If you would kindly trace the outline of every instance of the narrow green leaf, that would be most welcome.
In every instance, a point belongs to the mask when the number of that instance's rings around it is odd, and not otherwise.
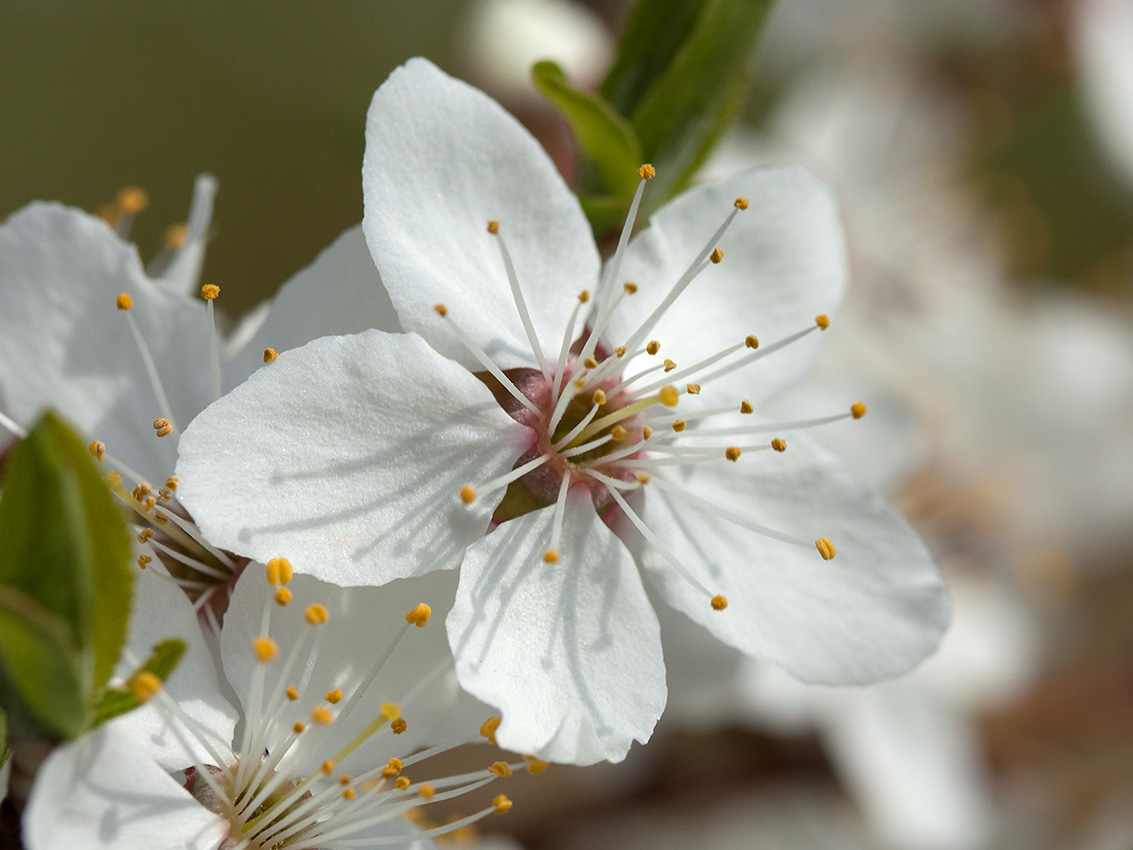
[[[535,64],[532,69],[532,76],[535,86],[558,110],[568,122],[587,161],[597,170],[603,182],[603,188],[612,194],[632,195],[637,183],[636,171],[641,162],[641,146],[628,122],[600,97],[575,90],[569,86],[561,69],[554,62],[544,61]]]
[[[164,682],[179,662],[187,647],[183,639],[169,638],[157,643],[148,659],[133,675],[143,671],[152,673]],[[140,702],[128,687],[106,689],[96,706],[93,725],[96,726],[140,706]]]
[[[101,688],[110,676],[125,638],[131,596],[130,549],[128,533],[119,509],[88,454],[85,444],[59,417],[49,412],[14,450],[7,467],[0,507],[0,584],[16,589],[63,623],[73,646],[88,659],[83,686],[89,694]]]
[[[60,617],[48,611],[21,592],[9,587],[0,587],[0,693],[6,710],[21,733],[73,737],[83,730],[86,712],[81,653],[70,638],[71,626]]]

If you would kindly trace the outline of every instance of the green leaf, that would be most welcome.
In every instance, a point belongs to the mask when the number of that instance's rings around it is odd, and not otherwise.
[[[686,184],[738,110],[749,83],[748,64],[771,0],[642,0],[631,14],[619,47],[619,56],[602,87],[602,95],[624,116],[628,117],[641,145],[643,158],[656,166],[658,174],[648,192],[650,209],[671,197]]]
[[[182,639],[168,638],[158,643],[147,660],[134,674],[145,671],[152,673],[164,682],[179,662],[188,646]],[[104,692],[95,709],[94,726],[139,707],[141,703],[128,687],[108,689]]]
[[[630,197],[619,196],[579,194],[579,200],[595,234],[602,234],[621,227],[626,217],[631,201]]]
[[[0,585],[15,590],[46,616],[31,616],[36,629],[62,630],[68,646],[80,658],[80,685],[88,700],[108,681],[125,638],[131,598],[130,544],[125,522],[112,496],[89,457],[85,444],[59,417],[49,412],[14,450],[7,467],[0,507]],[[10,635],[23,647],[22,638],[31,627],[18,616],[23,612],[8,610]]]
[[[72,641],[70,624],[46,610],[24,594],[10,587],[0,587],[0,693],[4,700],[4,707],[21,733],[39,734],[44,733],[71,738],[83,731],[86,714],[84,687],[83,655]]]
[[[600,97],[575,90],[569,86],[560,67],[552,62],[543,60],[532,67],[532,78],[536,87],[558,110],[571,126],[576,140],[589,163],[597,170],[607,191],[613,194],[632,195],[637,183],[636,170],[642,164],[640,143],[628,122]]]

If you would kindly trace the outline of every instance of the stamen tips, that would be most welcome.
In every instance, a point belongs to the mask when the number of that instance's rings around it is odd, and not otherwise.
[[[498,761],[495,762],[488,768],[489,772],[501,777],[508,777],[512,775],[512,771],[509,765],[506,762]]]
[[[465,505],[470,504],[476,499],[476,490],[470,485],[465,485],[460,488],[459,495],[461,500]]]
[[[499,234],[499,222],[496,220],[489,220],[487,224],[487,229],[490,234],[495,235]]]
[[[745,339],[745,344],[747,348],[754,349],[758,349],[759,345],[759,339],[754,335],[748,335]]]
[[[635,294],[638,290],[638,284],[631,282],[627,281],[623,283],[623,288],[626,294],[630,295]]]
[[[395,787],[399,790],[403,791],[408,789],[411,783],[408,777],[402,776],[396,779],[394,783]]]
[[[496,814],[503,814],[510,810],[513,804],[511,800],[505,795],[502,794],[497,796],[493,799],[492,804]]]
[[[286,691],[286,696],[288,700],[293,702],[298,700],[300,696],[300,693],[296,685],[289,685]]]
[[[138,557],[136,561],[140,569],[145,570],[150,563],[152,563],[152,557],[143,554]]]
[[[682,432],[686,429],[687,424],[686,420],[681,419],[677,419],[672,423],[672,427],[673,431],[678,432]]]
[[[686,385],[687,394],[694,395],[698,395],[701,390],[700,384],[690,383]]]
[[[447,316],[448,311],[446,306],[442,302],[434,305],[433,310],[439,315],[443,317]]]
[[[734,202],[734,207],[737,209],[742,211],[748,209],[749,203],[747,199],[743,197],[737,197]]]
[[[104,460],[106,446],[102,441],[94,440],[88,445],[88,450],[92,457],[101,462]]]
[[[674,407],[678,404],[679,398],[679,392],[674,386],[668,385],[661,388],[658,394],[659,399],[664,406],[668,407]]]
[[[214,300],[219,296],[220,292],[219,286],[212,284],[206,284],[201,287],[200,293],[202,298],[209,301]]]
[[[578,299],[580,303],[585,303],[589,302],[590,294],[588,290],[584,290],[579,294]]]
[[[721,595],[716,595],[711,600],[711,607],[716,611],[722,611],[726,609],[728,605],[728,602],[725,596]]]
[[[742,414],[752,414],[754,411],[752,404],[746,399],[741,401],[739,412]]]
[[[627,436],[627,431],[622,425],[615,425],[609,432],[612,441],[616,442],[620,442],[625,440]]]
[[[181,248],[187,240],[189,231],[186,223],[175,223],[165,228],[162,233],[161,238],[163,244],[171,250],[177,250]]]
[[[815,322],[819,329],[825,331],[830,325],[830,320],[825,314],[821,314],[815,317]]]
[[[650,426],[646,425],[642,425],[642,438],[647,441],[652,436],[653,430]]]
[[[550,766],[547,762],[540,759],[533,755],[524,755],[523,757],[527,764],[527,772],[533,775],[538,775],[544,772]]]
[[[291,591],[285,587],[280,587],[275,591],[274,596],[275,601],[280,607],[284,607],[289,604],[293,597]]]
[[[771,442],[771,448],[775,451],[781,453],[785,451],[787,447],[787,445],[783,439],[779,438],[774,438]]]
[[[266,363],[272,362],[278,358],[278,352],[273,348],[269,347],[264,349],[263,354],[263,362]]]
[[[655,340],[651,340],[646,346],[646,351],[650,356],[655,355],[659,352],[660,345],[659,341]]]
[[[265,566],[265,576],[268,583],[273,586],[285,585],[290,583],[293,576],[293,571],[292,566],[287,558],[277,557],[269,560]]]
[[[495,734],[502,720],[500,716],[491,716],[481,726],[478,733],[492,744],[496,744],[496,738]]]
[[[404,733],[407,729],[407,722],[403,717],[399,717],[391,721],[390,728],[393,734],[398,735]]]
[[[382,776],[386,778],[393,778],[399,775],[403,767],[403,762],[398,757],[394,757],[389,760],[387,767],[383,768],[381,772]]]
[[[160,438],[169,435],[173,430],[172,425],[168,419],[162,418],[158,418],[153,421],[153,426],[156,436]]]
[[[724,256],[724,252],[718,247],[712,251],[708,259],[714,264],[719,264],[722,260]]]
[[[625,346],[614,347],[614,353],[617,358],[622,358],[626,354],[627,350]]]
[[[823,559],[828,561],[834,559],[836,552],[835,546],[829,538],[821,537],[815,541],[816,547]]]
[[[866,405],[860,401],[853,404],[850,409],[852,417],[855,419],[859,419],[865,416],[867,411]]]
[[[651,476],[647,473],[639,471],[635,473],[635,477],[641,485],[648,485],[651,480]]]
[[[329,707],[324,705],[320,705],[311,710],[311,718],[317,725],[326,726],[332,724],[335,718]]]
[[[344,694],[341,688],[337,688],[327,692],[324,696],[327,702],[334,705],[340,702],[343,698]]]
[[[400,717],[401,716],[400,707],[397,703],[391,702],[384,702],[380,704],[380,709],[383,716],[392,721]]]
[[[434,786],[427,784],[423,784],[417,787],[417,795],[427,800],[428,800],[433,798],[436,792]]]
[[[583,362],[584,366],[588,369],[596,369],[598,365],[597,359],[592,356],[586,358]]]
[[[664,361],[664,370],[666,373],[671,371],[677,368],[677,364],[669,358]]]
[[[126,214],[135,215],[143,211],[149,205],[149,196],[145,190],[136,186],[125,186],[116,195],[115,202],[119,209]]]
[[[654,166],[648,163],[644,163],[638,168],[637,173],[640,180],[649,180],[656,176],[656,170]]]
[[[318,603],[313,603],[304,611],[304,617],[308,624],[313,625],[321,625],[329,622],[329,613],[326,607]]]
[[[252,649],[258,661],[262,663],[266,663],[278,655],[278,645],[273,639],[268,636],[258,636],[252,640]]]
[[[405,619],[407,623],[422,628],[427,624],[431,616],[431,607],[425,603],[419,603],[412,609],[405,614]]]
[[[557,563],[560,559],[559,553],[553,549],[547,549],[543,556],[544,563],[551,564]]]
[[[172,492],[176,492],[179,483],[179,479],[175,476],[171,476],[166,479],[165,486]]]
[[[134,697],[141,703],[145,703],[159,692],[163,686],[162,680],[155,674],[149,671],[143,670],[137,673],[130,682],[130,690]]]
[[[742,453],[741,448],[734,446],[726,447],[725,456],[728,461],[737,462]]]

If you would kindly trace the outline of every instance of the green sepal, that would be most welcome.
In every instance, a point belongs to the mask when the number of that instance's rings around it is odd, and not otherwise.
[[[553,62],[543,60],[532,67],[532,78],[536,87],[557,109],[568,123],[587,162],[597,173],[605,190],[614,195],[633,195],[637,182],[637,169],[642,163],[641,146],[630,124],[599,96],[578,91],[570,87],[561,68]]]
[[[183,640],[175,638],[167,638],[155,645],[147,661],[133,673],[134,677],[141,672],[152,673],[164,682],[179,662],[187,648],[187,644]],[[134,695],[129,687],[106,689],[95,707],[93,726],[97,726],[113,718],[139,707],[141,703]]]

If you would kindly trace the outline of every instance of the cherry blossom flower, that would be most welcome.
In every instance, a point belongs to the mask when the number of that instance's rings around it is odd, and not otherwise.
[[[825,188],[802,169],[756,169],[720,184],[690,190],[657,212],[631,242],[637,207],[654,171],[646,164],[616,251],[603,268],[582,210],[535,141],[493,101],[422,60],[412,60],[380,87],[369,110],[363,178],[366,240],[406,334],[368,333],[322,339],[282,356],[197,417],[180,441],[181,496],[211,541],[251,558],[285,553],[299,571],[343,585],[375,584],[460,566],[460,584],[446,624],[462,686],[503,713],[499,742],[557,761],[620,760],[634,739],[646,741],[665,703],[665,686],[657,620],[639,568],[659,598],[732,646],[815,683],[865,682],[902,673],[934,649],[948,618],[941,582],[919,539],[868,488],[798,430],[865,414],[860,402],[814,421],[770,422],[755,407],[802,374],[843,291],[846,260],[835,206]]]

